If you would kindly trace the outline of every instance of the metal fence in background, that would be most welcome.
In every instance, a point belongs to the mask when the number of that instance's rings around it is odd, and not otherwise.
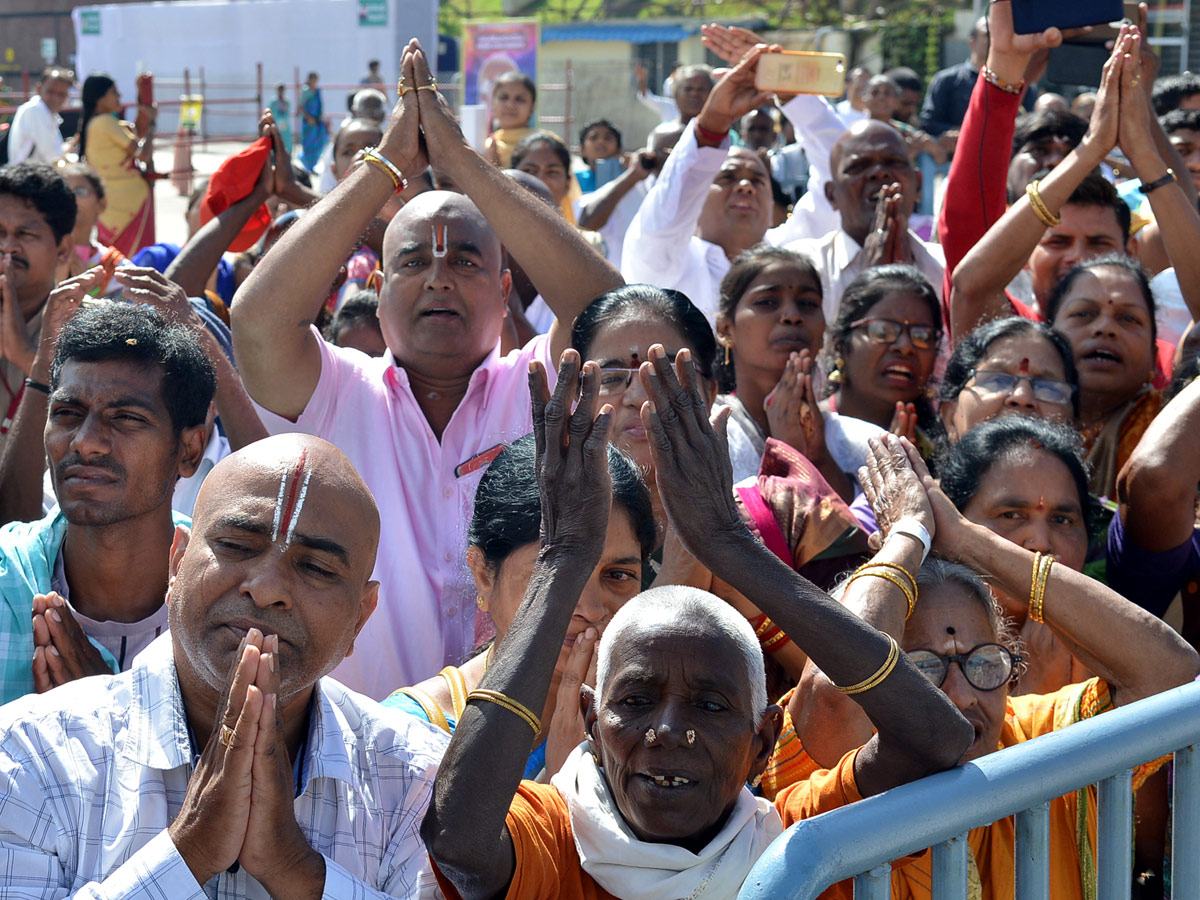
[[[888,900],[892,861],[932,846],[933,900],[967,900],[968,831],[1016,814],[1016,900],[1049,900],[1048,805],[1052,799],[1098,782],[1097,900],[1129,900],[1132,877],[1132,767],[1174,752],[1171,834],[1172,900],[1200,899],[1200,761],[1196,754],[1200,738],[1200,682],[1168,691],[969,763],[799,823],[788,830],[767,849],[745,882],[738,900],[812,900],[833,883],[854,877],[856,900]]]

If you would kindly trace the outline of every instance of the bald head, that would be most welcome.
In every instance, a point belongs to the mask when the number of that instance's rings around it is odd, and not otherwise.
[[[836,141],[831,152],[831,180],[825,186],[827,198],[841,216],[843,230],[861,244],[870,230],[879,193],[885,185],[897,183],[901,186],[904,214],[911,214],[920,193],[920,175],[913,166],[905,141],[898,131],[889,124],[871,119],[857,121]]]
[[[840,163],[848,151],[855,152],[865,149],[874,150],[882,149],[901,150],[907,154],[907,147],[898,130],[889,124],[868,118],[857,121],[838,138],[831,151],[831,169],[836,180]]]
[[[410,201],[394,216],[385,233],[383,248],[384,271],[403,247],[414,242],[429,244],[435,226],[446,226],[450,240],[460,237],[477,245],[485,259],[494,261],[496,274],[500,271],[501,248],[500,240],[478,207],[465,195],[449,191],[434,190],[419,194]]]
[[[546,184],[541,179],[530,173],[517,169],[506,169],[502,172],[551,207],[555,205],[553,196]]]

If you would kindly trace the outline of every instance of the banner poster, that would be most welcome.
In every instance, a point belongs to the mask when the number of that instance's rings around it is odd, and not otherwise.
[[[537,82],[537,58],[540,39],[540,29],[537,19],[516,18],[495,22],[468,21],[464,23],[462,59],[465,104],[489,104],[493,83],[498,76],[507,71],[519,70]]]

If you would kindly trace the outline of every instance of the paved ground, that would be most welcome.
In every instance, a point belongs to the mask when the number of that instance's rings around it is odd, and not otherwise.
[[[187,195],[181,196],[169,178],[155,182],[156,240],[160,242],[185,243],[187,232],[185,219]],[[215,142],[192,149],[192,165],[197,174],[197,178],[210,175],[223,160],[244,148],[247,144],[231,142]],[[156,141],[154,157],[156,170],[160,172],[169,172],[173,170],[175,143],[173,138],[168,139],[164,136]]]

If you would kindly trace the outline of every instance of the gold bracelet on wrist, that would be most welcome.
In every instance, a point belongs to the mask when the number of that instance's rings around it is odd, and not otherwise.
[[[844,687],[835,684],[831,685],[838,691],[847,695],[859,694],[878,686],[891,674],[897,664],[899,653],[898,644],[891,635],[884,633],[890,645],[888,654],[884,662],[877,671],[866,679],[854,685]]]
[[[904,595],[908,605],[906,620],[912,614],[917,601],[916,584],[910,573],[897,566],[883,563],[869,563],[856,570],[846,582],[846,590],[858,578],[871,576],[886,580],[897,586]],[[898,569],[906,575],[912,583],[911,588],[886,569],[893,568]],[[873,571],[880,567],[883,571]]]
[[[1026,186],[1026,193],[1031,207],[1038,219],[1047,227],[1054,227],[1062,223],[1061,216],[1052,213],[1040,195],[1040,179],[1035,179]]]
[[[989,67],[985,65],[981,70],[981,75],[987,83],[1005,92],[1016,95],[1021,93],[1024,89],[1026,84],[1024,78],[1015,83],[1005,81],[999,76]]]
[[[470,692],[467,697],[468,702],[478,700],[489,702],[499,706],[513,713],[526,722],[532,729],[535,741],[541,730],[540,719],[531,711],[518,701],[500,692],[486,689],[477,689]]]
[[[369,147],[364,149],[363,156],[364,161],[383,171],[393,183],[397,194],[402,192],[407,186],[407,181],[400,169],[380,153],[376,147]]]

